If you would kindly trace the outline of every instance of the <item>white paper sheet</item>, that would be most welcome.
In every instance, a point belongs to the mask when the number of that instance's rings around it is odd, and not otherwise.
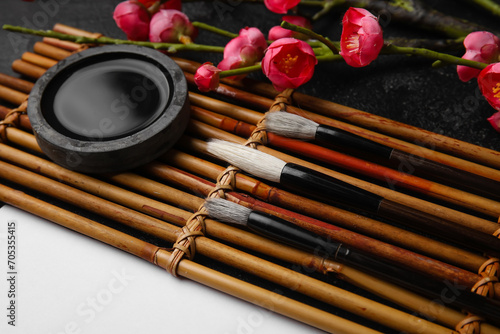
[[[299,334],[306,333],[324,333],[310,327],[185,279],[174,278],[162,269],[136,257],[12,207],[5,206],[0,209],[0,307],[1,311],[0,334],[35,334],[164,333],[246,334],[277,333]],[[8,324],[12,320],[10,306],[14,300],[15,327]],[[15,240],[15,258],[12,257],[12,246],[12,240]],[[8,230],[9,221],[15,229]],[[12,262],[8,263],[10,249]]]

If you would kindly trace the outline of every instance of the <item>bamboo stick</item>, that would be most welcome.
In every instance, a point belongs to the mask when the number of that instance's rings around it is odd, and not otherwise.
[[[12,64],[12,69],[16,72],[34,79],[38,79],[39,78],[45,73],[46,69],[44,68],[22,60],[18,59],[19,60],[15,60]]]
[[[341,129],[405,152],[444,164],[489,178],[500,181],[500,170],[492,168],[465,160],[433,150],[436,146],[429,145],[430,149],[425,147],[412,144],[411,143],[420,143],[414,139],[408,139],[409,142],[407,142],[379,133],[314,113],[292,106],[287,106],[288,112],[300,115],[310,119],[318,123],[336,127]],[[221,95],[232,99],[236,99],[241,103],[246,103],[263,110],[268,110],[270,106],[274,103],[274,100],[240,90],[233,87],[221,84],[219,88],[216,92]],[[193,74],[184,73],[190,84],[194,83]]]
[[[18,78],[13,77],[5,74],[0,73],[0,85],[11,88],[11,89],[27,94],[29,94],[34,85],[32,82]]]
[[[330,220],[336,224],[353,230],[359,233],[417,252],[476,273],[487,258],[460,248],[452,246],[418,234],[376,221],[372,219],[339,209],[335,209],[335,214],[330,216]],[[153,162],[141,168],[145,173],[174,184],[179,187],[207,196],[215,185],[206,180],[164,164]],[[288,211],[239,193],[230,192],[226,194],[232,201],[247,207],[276,215],[302,226],[306,228],[307,220],[302,223],[299,222],[301,216],[293,215]],[[112,179],[139,191],[147,187],[150,181],[144,180],[134,182],[130,180],[117,180],[115,175]],[[154,196],[177,205],[184,205],[179,201],[169,197],[156,188],[148,191],[149,195]],[[177,161],[188,160],[192,162],[195,158],[173,149],[168,156]],[[206,170],[214,168],[219,170],[219,174],[223,171],[222,167],[214,165]],[[210,162],[198,160],[199,165],[208,166]],[[335,227],[336,239],[342,231]],[[372,251],[378,249],[377,245],[372,247]],[[358,243],[351,242],[355,248]],[[179,161],[179,165],[184,164]],[[347,240],[342,240],[347,244]],[[406,256],[411,257],[411,253]]]
[[[246,270],[271,281],[335,306],[340,307],[350,312],[391,327],[398,330],[404,330],[416,333],[420,332],[421,328],[408,328],[409,321],[418,321],[421,325],[425,321],[405,313],[306,276],[237,250],[204,237],[198,237],[196,243],[198,252],[242,270]],[[0,162],[0,168],[3,178],[43,192],[56,198],[81,207],[109,218],[173,242],[180,233],[181,229],[137,212],[104,200],[95,196],[51,180],[6,163]],[[427,333],[450,333],[450,330],[428,321],[425,325]],[[123,192],[134,197],[133,193],[113,188],[113,192]],[[179,214],[168,212],[168,217]],[[103,187],[105,183],[101,182]],[[173,206],[170,210],[174,210]],[[183,219],[179,217],[175,219]]]
[[[29,121],[28,117],[26,114],[23,114],[19,115],[20,126],[29,131],[31,131],[32,130],[31,125]],[[5,116],[9,114],[9,113],[13,110],[6,107],[0,105],[0,119],[5,119]]]
[[[17,106],[21,104],[27,99],[28,95],[11,88],[4,86],[0,85],[0,99],[4,100]]]
[[[8,127],[6,130],[8,140],[13,143],[15,143],[36,153],[43,153],[38,145],[34,136],[14,127]]]
[[[500,204],[496,201],[473,194],[409,174],[398,171],[366,161],[338,152],[306,142],[282,137],[271,133],[267,133],[267,137],[268,143],[272,146],[292,152],[349,170],[368,177],[387,182],[392,186],[399,187],[414,191],[438,199],[454,204],[460,205],[470,209],[489,208],[493,205],[498,205],[500,217]],[[239,122],[232,118],[222,116],[201,108],[194,106],[191,109],[193,118],[206,124],[248,139],[255,127],[247,123]]]
[[[56,23],[53,27],[53,31],[59,32],[67,34],[82,36],[93,38],[97,38],[103,35],[99,33],[94,33],[62,24]],[[49,38],[45,37],[42,42],[52,45],[72,52],[79,51],[86,45],[80,44],[67,41],[64,41],[53,38]]]
[[[261,288],[246,282],[241,281],[185,259],[179,263],[178,274],[182,276],[280,314],[332,333],[380,333],[373,330],[331,314]],[[40,200],[13,189],[0,184],[0,197],[1,201],[85,235],[156,264],[164,269],[168,268],[170,252],[151,244],[123,233]]]
[[[43,42],[36,42],[33,47],[34,52],[41,55],[57,60],[61,60],[71,55],[73,53],[72,52],[60,48]]]
[[[60,40],[55,38],[45,37],[41,40],[45,43],[71,52],[74,52],[82,49],[82,45],[68,41]]]
[[[57,23],[53,26],[52,30],[58,32],[71,35],[84,36],[84,37],[97,38],[103,35],[101,33],[89,32],[84,30],[59,23]],[[79,45],[81,44],[76,44]]]
[[[489,149],[435,133],[416,127],[362,111],[308,95],[295,91],[292,97],[294,102],[304,108],[321,114],[326,116],[344,120],[357,125],[398,138],[411,142],[418,142],[424,145],[475,161],[500,169],[500,152]],[[279,94],[270,84],[253,80],[247,78],[242,81],[226,81],[232,86],[247,90],[259,95],[272,99]],[[201,64],[184,59],[174,58],[178,65],[185,71],[194,73]]]
[[[47,69],[53,66],[58,63],[58,61],[51,58],[46,57],[30,52],[25,52],[24,54],[23,52],[21,59],[26,62],[31,63],[40,67]]]

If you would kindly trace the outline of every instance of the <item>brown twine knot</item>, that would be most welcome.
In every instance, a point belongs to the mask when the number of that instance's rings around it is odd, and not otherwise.
[[[294,91],[293,89],[289,88],[283,91],[276,96],[274,102],[271,106],[269,110],[270,111],[285,111],[287,106],[291,104],[291,97]]]
[[[3,120],[0,121],[0,141],[4,143],[8,141],[6,128],[11,127],[19,127],[20,123],[20,115],[26,114],[27,106],[27,97],[18,108],[13,109],[7,113]]]
[[[205,232],[205,224],[204,220],[207,215],[206,211],[202,209],[193,214],[186,223],[172,248],[172,252],[168,260],[167,271],[175,277],[178,277],[177,271],[180,261],[186,256],[191,260],[195,257],[196,249],[195,238],[199,236],[204,236]]]
[[[500,259],[496,258],[490,258],[483,263],[479,269],[478,274],[483,277],[472,287],[471,291],[477,294],[494,298],[495,295],[494,284],[500,280],[498,279],[500,264]],[[469,313],[465,319],[458,323],[455,329],[461,334],[480,334],[480,324],[484,319]]]
[[[459,322],[455,328],[455,330],[461,334],[480,334],[481,330],[480,323],[485,320],[484,319],[478,316],[477,316],[470,314],[460,322]]]
[[[492,298],[495,296],[494,284],[499,281],[500,263],[500,259],[496,258],[490,258],[482,264],[478,271],[478,274],[483,277],[472,287],[471,291],[484,296],[488,296]]]

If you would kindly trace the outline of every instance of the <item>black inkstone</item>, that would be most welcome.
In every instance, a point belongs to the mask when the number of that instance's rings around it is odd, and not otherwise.
[[[169,57],[157,51],[148,48],[129,45],[96,47],[70,56],[47,71],[37,82],[28,99],[28,113],[38,143],[45,154],[55,162],[69,169],[90,173],[125,170],[133,168],[153,160],[168,150],[179,139],[186,127],[189,119],[189,105],[187,91],[187,84],[182,71]]]

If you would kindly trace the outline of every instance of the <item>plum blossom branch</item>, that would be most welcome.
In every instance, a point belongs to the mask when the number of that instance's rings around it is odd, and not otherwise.
[[[171,53],[174,53],[180,51],[192,51],[207,52],[224,53],[224,47],[191,43],[187,44],[175,43],[158,43],[143,41],[136,41],[117,39],[106,37],[93,38],[88,37],[64,34],[50,30],[36,30],[18,26],[14,26],[5,24],[7,25],[3,25],[3,29],[9,31],[34,35],[44,37],[49,37],[81,44],[128,44],[142,46],[160,50],[165,50]]]
[[[468,1],[477,5],[485,9],[493,15],[498,16],[500,16],[500,6],[497,2],[490,0],[468,0]]]
[[[260,72],[262,69],[261,63],[258,63],[253,65],[235,69],[222,71],[219,73],[219,77],[222,78],[234,76],[236,76],[248,74],[254,72]]]
[[[333,52],[337,54],[339,53],[339,49],[333,42],[321,35],[316,33],[313,31],[304,27],[299,26],[286,21],[282,21],[281,26],[283,28],[295,31],[303,34],[308,36],[313,39],[315,39],[321,42],[325,45]]]
[[[451,55],[434,51],[429,49],[408,47],[395,46],[395,45],[390,44],[384,46],[381,53],[386,54],[393,54],[416,55],[422,57],[441,61],[449,64],[466,66],[478,69],[484,69],[489,65],[484,63],[465,59]]]
[[[202,22],[194,21],[193,20],[192,25],[200,29],[202,29],[223,36],[230,38],[234,38],[238,36],[238,34],[225,30],[204,23]]]

